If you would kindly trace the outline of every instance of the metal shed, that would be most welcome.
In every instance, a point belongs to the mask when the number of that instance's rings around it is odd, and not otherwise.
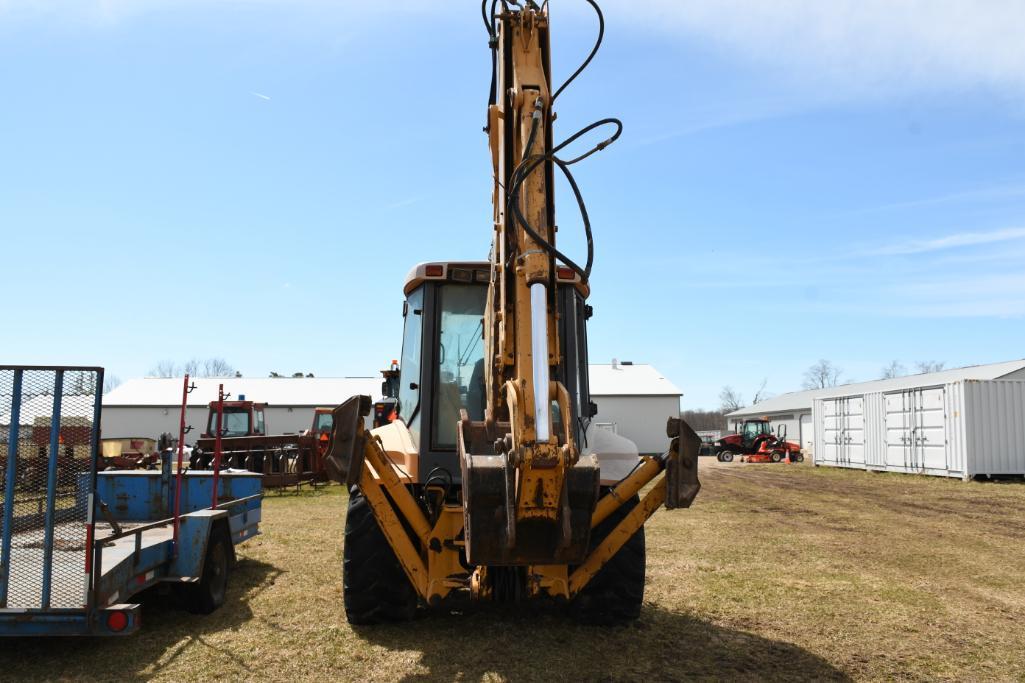
[[[806,454],[813,454],[819,442],[816,438],[812,415],[813,404],[816,399],[843,396],[861,396],[917,387],[937,386],[961,380],[996,380],[1025,379],[1025,359],[948,369],[936,372],[906,376],[782,394],[727,414],[728,427],[735,431],[748,418],[766,418],[770,420],[773,430],[785,425],[789,441],[799,442]],[[848,407],[854,410],[856,415],[859,409],[856,404]]]
[[[924,474],[969,479],[981,475],[1004,475],[1025,476],[1025,380],[959,380],[950,382],[853,395],[817,397],[812,405],[816,444],[815,464],[873,470]]]

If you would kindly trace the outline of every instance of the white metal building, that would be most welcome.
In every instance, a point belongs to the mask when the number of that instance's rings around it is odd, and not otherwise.
[[[861,469],[925,474],[969,479],[978,475],[1025,475],[1025,380],[958,380],[847,396],[815,398],[813,411],[817,448],[815,464]]]
[[[193,427],[186,441],[191,444],[204,430],[209,402],[216,400],[218,384],[223,383],[232,400],[245,399],[267,404],[266,419],[268,433],[295,433],[311,427],[314,407],[335,406],[358,394],[370,395],[375,400],[381,396],[382,379],[378,377],[319,378],[240,378],[194,379],[197,388],[188,397],[187,423]],[[591,396],[598,408],[595,424],[633,440],[641,453],[661,453],[669,446],[665,431],[667,417],[679,415],[680,390],[650,365],[618,363],[610,365],[591,365],[589,371]],[[164,432],[178,434],[182,378],[144,378],[127,381],[103,397],[102,430],[104,438],[157,437]]]
[[[952,382],[968,380],[1001,380],[1025,379],[1025,359],[945,370],[939,372],[905,376],[891,379],[857,383],[823,389],[795,392],[780,395],[728,414],[727,419],[732,430],[746,419],[766,417],[771,421],[774,430],[780,425],[786,426],[788,440],[800,443],[802,448],[814,457],[816,441],[812,412],[815,399],[828,397],[861,396],[878,392],[883,393],[906,389],[938,386]]]
[[[346,377],[337,378],[195,378],[196,389],[189,394],[186,422],[193,427],[185,441],[190,444],[205,430],[209,403],[217,399],[218,385],[223,383],[225,392],[232,394],[228,400],[248,400],[267,404],[265,415],[267,429],[270,434],[297,433],[312,426],[314,407],[334,407],[355,395],[369,395],[375,400],[381,396],[382,381],[380,377]],[[163,432],[178,434],[183,378],[141,378],[127,381],[104,396],[101,424],[103,438],[157,437]]]
[[[636,444],[640,453],[662,453],[668,448],[669,441],[666,435],[666,423],[669,416],[678,417],[682,392],[652,366],[627,362],[614,362],[608,365],[592,364],[589,369],[590,392],[592,399],[598,406],[598,413],[593,419],[595,426],[601,426],[629,439]]]

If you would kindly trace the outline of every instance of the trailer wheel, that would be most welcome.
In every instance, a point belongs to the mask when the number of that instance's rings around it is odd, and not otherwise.
[[[344,606],[348,622],[352,624],[370,624],[411,620],[415,615],[417,604],[417,594],[373,515],[372,509],[358,488],[352,487],[346,519],[343,553],[343,584]]]
[[[179,596],[188,612],[208,615],[224,604],[232,556],[231,540],[222,525],[216,525],[212,530],[209,539],[201,579],[196,583],[182,585]]]
[[[646,566],[645,535],[643,525],[586,585],[570,604],[570,613],[575,620],[587,624],[608,625],[633,620],[639,617],[643,599]],[[591,551],[616,527],[639,502],[639,497],[635,495],[614,512],[592,531],[590,545]]]

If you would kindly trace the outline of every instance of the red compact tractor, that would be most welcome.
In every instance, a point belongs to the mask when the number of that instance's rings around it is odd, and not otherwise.
[[[781,425],[775,435],[767,418],[746,420],[739,433],[726,435],[714,443],[714,448],[717,452],[717,459],[721,462],[732,462],[738,455],[744,462],[781,462],[789,456],[790,462],[803,462],[799,444],[786,440],[786,425]]]

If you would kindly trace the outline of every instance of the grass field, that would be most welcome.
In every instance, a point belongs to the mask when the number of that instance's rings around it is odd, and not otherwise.
[[[691,511],[658,512],[648,527],[649,579],[642,618],[631,626],[609,629],[577,626],[549,610],[535,615],[477,607],[430,615],[406,625],[352,630],[343,619],[340,572],[345,493],[338,487],[300,495],[267,496],[262,535],[241,548],[226,607],[206,618],[178,611],[168,597],[148,597],[141,633],[122,639],[0,642],[0,676],[22,679],[161,679],[508,680],[845,679],[896,679],[1025,680],[1025,484],[977,483],[798,466],[721,464],[702,459],[704,489]]]

